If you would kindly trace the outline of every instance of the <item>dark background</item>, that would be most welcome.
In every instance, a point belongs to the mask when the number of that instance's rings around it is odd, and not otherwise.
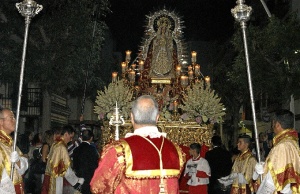
[[[185,41],[223,41],[228,39],[232,35],[234,27],[234,19],[231,14],[231,10],[236,4],[234,0],[111,0],[111,9],[112,13],[107,16],[106,21],[110,29],[113,36],[116,40],[116,49],[122,53],[126,50],[132,50],[133,54],[137,52],[143,36],[146,23],[146,16],[165,7],[168,11],[175,11],[184,21],[183,26],[187,27],[183,29]]]

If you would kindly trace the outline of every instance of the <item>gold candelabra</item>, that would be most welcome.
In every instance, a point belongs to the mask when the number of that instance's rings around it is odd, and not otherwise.
[[[166,85],[170,84],[172,88],[171,97],[178,96],[177,102],[179,105],[183,101],[180,99],[182,92],[185,92],[186,88],[191,87],[196,83],[199,84],[203,81],[204,87],[210,87],[210,76],[204,76],[201,72],[201,67],[197,62],[197,52],[193,51],[191,54],[191,64],[185,69],[181,64],[175,65],[174,71],[175,77],[171,79],[157,78],[153,81],[148,77],[147,72],[149,73],[149,67],[144,67],[144,60],[140,60],[136,61],[136,59],[130,64],[131,56],[131,51],[127,49],[126,54],[125,61],[121,63],[122,79],[129,85],[133,87],[135,92],[138,95],[134,95],[135,98],[142,94],[151,94],[155,96],[158,92],[160,97],[164,90]],[[175,111],[173,111],[174,115],[174,118],[179,118],[179,111],[178,109]],[[113,71],[112,78],[113,81],[117,80],[117,73]],[[146,75],[143,75],[145,71]]]

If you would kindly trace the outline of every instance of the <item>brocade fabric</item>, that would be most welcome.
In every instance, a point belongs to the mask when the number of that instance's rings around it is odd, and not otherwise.
[[[2,130],[0,130],[0,176],[2,179],[2,173],[4,168],[9,176],[11,172],[11,167],[10,156],[12,152],[13,141],[11,137],[8,135]],[[24,185],[22,175],[18,173],[17,167],[14,168],[13,177],[13,183],[15,187],[15,190],[16,194],[24,194]],[[17,146],[17,148],[16,149],[20,157],[24,156]],[[27,160],[20,160],[20,162],[27,162],[27,165],[26,165],[28,168],[28,164]],[[23,170],[24,172],[26,171],[24,170]]]
[[[264,178],[269,171],[271,175],[276,189],[276,191],[280,191],[288,184],[290,183],[293,194],[300,193],[300,154],[298,142],[298,132],[292,129],[287,129],[276,135],[273,139],[273,143],[274,147],[271,150],[267,158],[263,176]]]
[[[160,182],[160,176],[159,159],[158,154],[153,145],[143,138],[136,135],[115,142],[104,147],[98,167],[95,172],[90,184],[92,193],[101,194],[139,194],[143,193],[152,194],[158,194],[160,190],[159,186]],[[163,171],[162,175],[165,186],[165,192],[169,194],[179,194],[179,188],[178,179],[183,168],[184,161],[185,156],[179,147],[165,138],[162,150]],[[158,149],[161,144],[163,136],[156,138],[151,138],[147,137]]]
[[[55,194],[57,189],[63,190],[61,189],[63,188],[56,188],[56,178],[59,177],[63,177],[67,171],[70,165],[70,157],[69,157],[66,145],[63,140],[64,139],[58,139],[52,146],[49,153],[48,157],[48,161],[46,167],[45,175],[42,188],[42,194]]]
[[[250,190],[251,192],[255,192],[254,191],[252,180],[253,173],[257,162],[255,158],[252,154],[252,153],[248,148],[248,150],[242,153],[236,158],[234,163],[232,169],[231,173],[242,173],[245,178],[248,184],[239,184],[238,181],[238,177],[235,178],[232,185],[231,194],[250,194]]]

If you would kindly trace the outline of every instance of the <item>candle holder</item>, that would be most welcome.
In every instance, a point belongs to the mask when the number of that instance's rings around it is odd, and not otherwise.
[[[121,126],[125,124],[124,118],[123,117],[120,113],[117,103],[116,101],[116,107],[114,108],[115,110],[113,114],[110,119],[109,124],[110,125],[115,126],[115,139],[116,141],[119,140],[119,126]]]

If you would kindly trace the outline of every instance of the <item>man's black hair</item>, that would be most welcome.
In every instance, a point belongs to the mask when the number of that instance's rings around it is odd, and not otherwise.
[[[197,150],[195,151],[199,154],[201,149],[201,145],[198,143],[193,143],[190,145],[190,149],[195,150]]]
[[[63,135],[67,132],[69,134],[75,133],[75,132],[74,128],[70,125],[67,125],[63,126],[63,127],[61,131],[61,135]]]
[[[222,141],[220,136],[216,135],[214,136],[213,136],[211,140],[213,145],[216,146],[221,146],[222,145]]]
[[[87,141],[91,139],[93,136],[94,138],[94,135],[92,131],[90,130],[85,130],[83,131],[82,132],[82,139],[83,141]]]
[[[274,112],[274,114],[272,116],[272,122],[278,122],[284,130],[285,129],[289,129],[294,128],[294,114],[290,111],[285,109],[281,109],[279,110]]]

